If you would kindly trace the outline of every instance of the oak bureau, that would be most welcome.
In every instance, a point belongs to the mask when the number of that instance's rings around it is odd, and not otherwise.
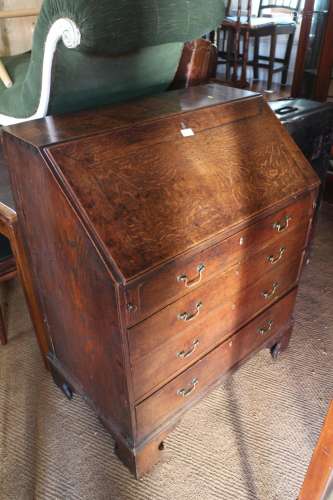
[[[47,330],[50,364],[54,379],[69,397],[76,390],[90,403],[115,438],[117,454],[137,477],[148,471],[162,453],[164,439],[186,410],[220,382],[224,376],[262,348],[270,348],[274,358],[287,347],[293,324],[293,310],[319,184],[319,180],[299,150],[260,95],[212,83],[99,110],[62,117],[52,117],[11,127],[4,131],[4,144],[18,216],[19,229],[34,279],[34,285]]]

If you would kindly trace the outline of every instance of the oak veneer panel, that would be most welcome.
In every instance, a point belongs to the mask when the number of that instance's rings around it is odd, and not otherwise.
[[[182,118],[178,119],[177,133],[164,143],[164,121],[160,123],[158,138],[152,145],[147,129],[143,135],[139,126],[122,131],[123,139],[130,143],[129,147],[111,133],[103,135],[97,143],[93,138],[49,148],[48,152],[57,166],[58,172],[70,185],[74,195],[81,205],[124,279],[129,279],[181,254],[217,234],[230,229],[264,211],[304,192],[308,186],[308,179],[291,155],[285,143],[280,140],[280,125],[265,104],[261,113],[252,118],[233,122],[219,128],[209,128],[199,131],[194,128],[195,136],[184,138],[181,134]],[[318,181],[313,173],[313,184]]]

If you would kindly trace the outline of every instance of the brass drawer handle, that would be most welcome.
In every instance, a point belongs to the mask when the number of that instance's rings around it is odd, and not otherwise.
[[[200,310],[203,306],[203,304],[202,302],[198,302],[196,305],[196,307],[195,312],[190,312],[192,313],[186,312],[185,312],[178,314],[178,319],[187,322],[192,321],[200,314]]]
[[[177,392],[178,395],[185,398],[190,396],[194,391],[199,382],[198,379],[194,378],[191,383],[190,386],[191,387],[179,389]]]
[[[181,359],[185,359],[191,356],[199,346],[199,340],[197,339],[192,342],[192,346],[186,351],[182,351],[177,353],[177,357]]]
[[[272,255],[267,257],[267,261],[272,264],[274,264],[280,261],[285,253],[286,251],[286,247],[281,247],[278,255],[276,256]]]
[[[273,298],[276,294],[279,287],[279,283],[278,282],[274,282],[272,288],[272,290],[268,291],[266,291],[262,292],[262,296],[263,296],[265,300],[269,300]]]
[[[180,282],[184,282],[186,288],[190,288],[200,283],[202,278],[202,275],[206,268],[205,264],[200,264],[197,268],[198,273],[197,277],[191,280],[190,280],[186,274],[183,274],[177,277],[177,281]]]
[[[286,215],[283,219],[273,224],[273,229],[277,230],[278,232],[282,232],[288,229],[289,225],[289,221],[291,220],[291,216]]]
[[[270,332],[272,328],[273,324],[273,320],[269,320],[267,323],[267,326],[261,327],[263,328],[258,328],[257,331],[260,335],[264,335]]]

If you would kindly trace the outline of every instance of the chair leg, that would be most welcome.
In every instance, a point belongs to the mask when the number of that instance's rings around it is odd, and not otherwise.
[[[2,311],[0,306],[0,344],[4,345],[7,344],[7,334],[5,325]]]
[[[281,83],[282,85],[286,85],[288,76],[288,72],[289,68],[291,54],[295,35],[295,31],[289,35],[286,50],[284,64],[284,69],[282,73]]]
[[[234,55],[233,52],[234,38],[234,34],[230,29],[227,34],[227,38],[226,57],[226,80],[230,82],[231,76],[231,69]]]
[[[254,38],[254,46],[253,65],[253,76],[254,80],[258,80],[259,78],[259,38],[260,37],[256,36]]]
[[[240,56],[241,38],[241,34],[240,29],[237,29],[233,34],[233,71],[231,79],[231,81],[235,83],[235,85],[238,81],[238,71]]]
[[[273,76],[274,65],[276,49],[277,36],[275,30],[272,34],[271,39],[270,54],[269,58],[268,75],[267,90],[270,90],[272,86]]]
[[[248,56],[249,52],[249,48],[250,34],[248,30],[245,30],[243,34],[243,51],[242,62],[241,83],[242,87],[244,87],[248,86],[247,75]]]

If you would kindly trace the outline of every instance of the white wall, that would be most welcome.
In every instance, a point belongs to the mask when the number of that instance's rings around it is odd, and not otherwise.
[[[36,18],[29,17],[31,18],[24,18],[5,20],[0,19],[0,55],[7,55],[21,53],[30,50],[32,37],[33,27],[36,21]],[[41,6],[42,0],[0,0],[0,11],[9,10],[33,8],[38,8]]]

